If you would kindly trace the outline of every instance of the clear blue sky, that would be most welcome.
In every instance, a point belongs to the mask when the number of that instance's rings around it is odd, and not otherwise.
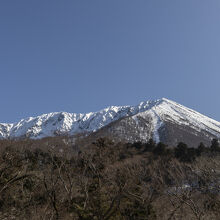
[[[0,93],[1,97],[0,112],[0,122],[12,122],[17,121],[24,117],[33,116],[54,111],[81,112],[96,111],[111,105],[133,105],[145,100],[165,97],[178,102],[220,121],[220,101],[219,97],[220,83],[220,0],[84,0],[0,0]]]

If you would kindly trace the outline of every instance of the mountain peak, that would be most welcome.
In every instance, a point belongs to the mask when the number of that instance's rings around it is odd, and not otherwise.
[[[96,131],[115,121],[125,118],[129,118],[135,122],[134,126],[137,131],[140,130],[140,124],[145,123],[144,127],[151,131],[146,137],[145,130],[139,132],[142,141],[149,139],[149,137],[153,137],[157,142],[161,140],[160,133],[165,124],[171,124],[176,126],[189,127],[196,132],[204,131],[208,137],[211,135],[216,137],[220,137],[220,123],[201,114],[166,98],[162,98],[160,99],[142,102],[136,106],[111,106],[97,112],[92,112],[85,114],[81,114],[62,112],[55,112],[35,117],[30,117],[13,124],[8,124],[4,123],[0,124],[0,138],[14,138],[27,137],[35,139],[40,138],[65,134],[72,135],[79,133]],[[122,132],[126,132],[126,129]]]

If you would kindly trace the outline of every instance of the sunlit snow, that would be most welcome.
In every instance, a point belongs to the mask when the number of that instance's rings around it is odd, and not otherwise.
[[[11,124],[0,123],[0,138],[5,138],[28,137],[35,139],[62,134],[67,134],[71,135],[83,132],[92,132],[97,130],[106,125],[123,117],[132,116],[138,126],[138,116],[143,117],[147,116],[152,118],[152,132],[154,138],[158,143],[159,139],[158,129],[162,126],[164,121],[168,121],[183,125],[188,125],[198,131],[204,130],[220,138],[220,123],[195,111],[167,99],[164,98],[159,100],[143,102],[136,106],[114,106],[106,108],[98,112],[93,112],[86,114],[79,114],[62,112],[58,112],[46,114],[36,117],[32,117],[24,119],[17,123]]]

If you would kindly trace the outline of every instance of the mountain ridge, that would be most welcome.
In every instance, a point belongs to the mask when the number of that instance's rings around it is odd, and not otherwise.
[[[220,138],[220,122],[203,115],[196,111],[165,98],[142,102],[135,106],[111,106],[96,112],[84,113],[53,112],[51,113],[45,114],[35,117],[31,117],[23,119],[16,123],[0,123],[0,139],[11,138],[19,138],[26,137],[36,139],[52,136],[69,134],[67,135],[73,135],[78,133],[95,132],[116,121],[126,118],[130,118],[131,122],[133,125],[132,129],[138,128],[139,130],[140,141],[146,141],[150,138],[153,138],[158,143],[161,139],[161,130],[165,124],[172,124],[176,126],[187,126],[191,128],[196,132],[202,132],[207,136]],[[150,131],[146,133],[146,127]],[[145,128],[141,128],[140,123]],[[145,125],[142,124],[144,120]],[[122,128],[126,130],[126,127]]]

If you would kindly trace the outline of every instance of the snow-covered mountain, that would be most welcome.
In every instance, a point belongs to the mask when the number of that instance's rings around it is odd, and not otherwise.
[[[27,137],[35,139],[51,136],[62,135],[66,134],[71,135],[79,133],[101,131],[105,131],[106,135],[120,136],[122,139],[134,141],[138,140],[145,141],[152,137],[158,142],[162,140],[166,142],[169,133],[172,129],[181,131],[182,130],[189,132],[195,136],[202,133],[205,137],[210,138],[216,137],[220,139],[220,123],[195,111],[194,111],[168,99],[163,98],[159,100],[143,102],[136,106],[125,106],[119,107],[115,106],[109,107],[98,112],[83,114],[60,112],[46,114],[36,117],[32,117],[22,120],[17,123],[12,124],[0,123],[0,138],[12,138]],[[132,130],[131,134],[128,132]]]
[[[208,146],[213,138],[220,139],[220,122],[214,120],[195,111],[170,100],[164,98],[159,100],[142,103],[134,108],[137,112],[135,114],[129,117],[122,118],[102,128],[98,131],[93,136],[97,137],[104,136],[110,137],[119,141],[124,141],[133,142],[137,141],[146,142],[152,137],[156,142],[160,141],[171,146],[176,146],[180,142],[184,142],[193,147],[197,147],[200,142],[204,143]]]

